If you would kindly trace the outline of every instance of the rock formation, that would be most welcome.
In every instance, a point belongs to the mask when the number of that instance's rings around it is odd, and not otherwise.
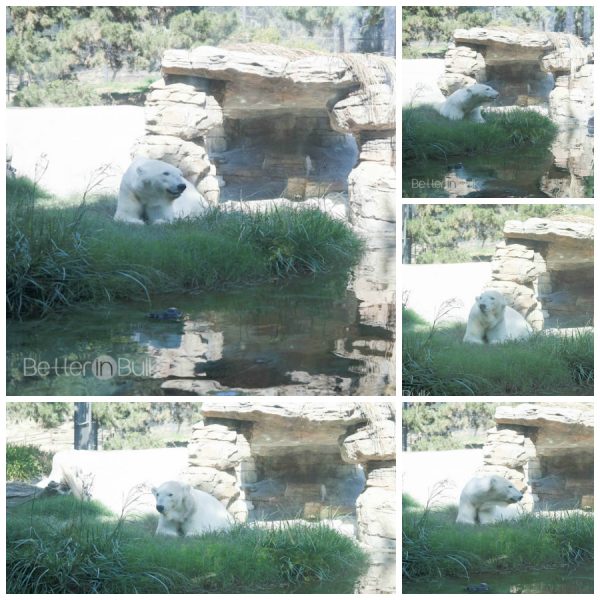
[[[582,320],[581,325],[586,324],[593,317],[593,280],[594,244],[593,219],[585,217],[565,217],[551,218],[531,218],[525,221],[506,221],[504,228],[505,240],[498,245],[492,263],[492,280],[487,287],[501,291],[511,301],[511,305],[522,314],[537,331],[543,329],[545,321],[548,317],[576,316]]]
[[[480,472],[500,474],[510,480],[525,494],[524,505],[530,510],[583,508],[593,500],[593,476],[594,432],[593,403],[558,404],[550,403],[538,403],[498,407],[495,414],[496,428],[489,430],[484,450],[484,465]]]
[[[162,80],[153,85],[147,100],[146,135],[138,144],[135,153],[168,162],[182,169],[185,177],[194,183],[209,202],[270,199],[284,197],[295,201],[347,193],[350,223],[363,232],[393,234],[395,227],[395,143],[394,60],[368,55],[326,55],[262,45],[243,46],[227,49],[204,46],[191,50],[167,50],[162,61]]]
[[[239,520],[308,518],[328,520],[356,518],[356,536],[371,557],[371,568],[361,583],[361,591],[393,592],[395,581],[395,413],[393,405],[350,402],[336,402],[324,404],[290,400],[282,404],[270,402],[242,401],[233,402],[205,401],[202,408],[204,420],[195,426],[189,449],[189,464],[185,476],[191,484],[218,497]]]
[[[592,50],[584,46],[576,36],[562,33],[523,32],[502,28],[475,27],[468,30],[458,28],[453,35],[455,46],[449,49],[445,57],[445,72],[437,83],[446,96],[463,87],[476,83],[486,83],[501,92],[498,104],[503,105],[531,106],[549,102],[549,111],[551,118],[561,125],[586,125],[593,112],[592,66],[588,63],[592,60]]]

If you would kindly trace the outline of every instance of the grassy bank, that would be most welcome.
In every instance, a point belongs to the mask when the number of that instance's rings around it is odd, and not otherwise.
[[[593,333],[583,333],[566,337],[537,334],[525,341],[483,346],[463,343],[465,324],[460,324],[432,329],[403,314],[402,377],[403,395],[415,396],[480,395],[492,396],[499,395],[593,395],[594,366]]]
[[[515,109],[499,113],[485,112],[486,123],[480,124],[465,120],[453,121],[441,116],[432,106],[423,106],[403,108],[402,161],[406,162],[416,160],[445,160],[449,157],[489,154],[504,152],[517,148],[538,148],[546,151],[557,133],[557,128],[550,119],[533,110]]]
[[[277,531],[238,526],[228,533],[210,534],[197,538],[155,538],[156,517],[151,517],[135,522],[120,521],[98,504],[78,501],[69,496],[44,499],[9,509],[7,515],[7,593],[280,593],[301,592],[324,593],[351,593],[358,577],[366,566],[365,555],[353,541],[324,526],[290,525]]]
[[[509,572],[514,571],[522,572],[529,569],[548,569],[554,567],[571,567],[593,560],[593,515],[574,511],[560,517],[525,515],[516,521],[509,521],[483,526],[456,525],[455,520],[458,509],[454,506],[437,509],[427,509],[415,506],[414,501],[403,502],[403,577],[408,580],[425,580],[446,577],[468,578],[476,574]]]
[[[314,209],[280,209],[261,214],[225,211],[215,208],[199,219],[179,221],[168,225],[139,227],[112,221],[116,202],[115,198],[101,198],[74,206],[65,206],[61,200],[54,199],[24,178],[7,181],[7,311],[9,317],[20,318],[45,315],[52,311],[79,303],[148,298],[153,294],[205,290],[275,281],[294,276],[347,270],[358,261],[362,250],[362,243],[347,226]]]

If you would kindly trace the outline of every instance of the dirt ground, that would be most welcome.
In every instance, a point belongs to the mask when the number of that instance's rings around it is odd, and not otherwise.
[[[35,108],[8,108],[6,112],[7,134],[7,147],[12,153],[12,165],[19,175],[25,175],[35,180],[39,178],[39,184],[54,194],[62,196],[81,195],[96,177],[95,173],[105,165],[109,165],[109,172],[97,190],[103,193],[116,194],[122,174],[130,164],[132,148],[136,140],[144,134],[144,107],[124,106],[99,106],[95,107]],[[45,173],[42,166],[47,162]]]

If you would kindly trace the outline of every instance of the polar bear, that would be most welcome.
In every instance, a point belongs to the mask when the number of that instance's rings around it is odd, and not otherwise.
[[[489,524],[504,519],[502,508],[518,502],[523,498],[523,494],[508,480],[498,475],[483,475],[472,478],[465,486],[460,494],[459,508],[456,523],[473,524]]]
[[[180,170],[165,162],[141,157],[137,157],[131,164],[123,176],[120,186],[117,209],[113,219],[135,224],[156,224],[170,222],[174,219],[199,216],[207,209],[208,205],[203,197],[190,182],[184,179]]]
[[[467,119],[474,122],[481,123],[485,122],[481,114],[481,104],[492,102],[499,96],[499,92],[487,85],[481,84],[474,84],[465,88],[456,91],[449,96],[441,105],[438,110],[441,115],[452,120],[456,120]]]
[[[466,331],[463,342],[480,344],[487,343],[493,344],[500,343],[510,340],[525,339],[532,333],[532,329],[523,316],[507,304],[505,297],[499,292],[495,290],[487,290],[477,297],[473,306],[470,311]]]
[[[222,504],[215,498],[207,493],[193,488],[188,484],[168,480],[157,488],[151,488],[156,500],[156,509],[160,514],[156,534],[170,536],[190,536],[199,535],[211,531],[229,530],[233,523],[233,519]]]

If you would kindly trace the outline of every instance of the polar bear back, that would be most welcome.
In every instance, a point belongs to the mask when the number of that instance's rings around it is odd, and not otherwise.
[[[451,120],[459,120],[466,119],[480,123],[484,122],[481,112],[481,105],[485,103],[491,102],[499,96],[499,93],[491,87],[483,84],[473,84],[473,85],[457,90],[448,97],[437,110],[441,115]]]

